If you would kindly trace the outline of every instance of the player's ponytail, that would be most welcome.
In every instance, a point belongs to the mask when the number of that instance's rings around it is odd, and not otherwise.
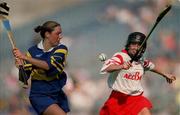
[[[38,33],[41,31],[42,27],[43,26],[38,25],[40,26],[38,26],[35,28],[34,29],[35,32]]]

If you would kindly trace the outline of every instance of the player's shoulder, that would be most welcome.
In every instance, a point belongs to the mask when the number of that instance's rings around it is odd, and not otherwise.
[[[121,56],[126,55],[122,52],[117,52],[112,56],[119,56],[117,55]]]
[[[66,45],[62,44],[59,44],[59,45],[55,47],[52,51],[52,52],[56,53],[60,53],[67,54],[68,53],[68,49]]]
[[[65,44],[61,44],[61,42],[59,45],[55,47],[55,50],[60,49],[68,50],[67,46]]]
[[[29,51],[33,51],[38,49],[37,45],[35,45],[31,46],[28,50]]]
[[[153,63],[150,59],[142,58],[141,57],[140,62],[144,64],[142,65],[147,65],[151,63]]]
[[[32,56],[37,54],[43,51],[41,50],[43,49],[38,48],[38,46],[36,45],[31,46],[28,50],[27,53],[31,54]]]
[[[153,69],[155,66],[155,65],[150,59],[146,59],[144,58],[140,60],[141,63],[145,69],[145,71]]]
[[[125,58],[129,58],[129,54],[128,56],[127,51],[123,50],[121,52],[117,52],[112,56],[115,57],[120,57],[124,59]]]

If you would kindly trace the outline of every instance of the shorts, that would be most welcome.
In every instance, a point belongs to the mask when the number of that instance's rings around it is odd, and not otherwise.
[[[146,107],[150,109],[151,107],[152,109],[152,105],[151,103],[148,99],[143,96],[141,95],[143,94],[136,96],[132,96],[124,94],[120,92],[114,91],[113,90],[110,96],[100,111],[100,115],[137,115],[142,109]]]
[[[58,104],[61,109],[63,109],[63,111],[67,113],[68,112],[70,111],[69,106],[68,100],[67,97],[63,91],[61,89],[61,91],[54,93],[48,94],[42,93],[30,94],[30,97],[29,98],[32,105],[32,106],[38,114],[39,115],[41,115],[50,105],[54,104]]]

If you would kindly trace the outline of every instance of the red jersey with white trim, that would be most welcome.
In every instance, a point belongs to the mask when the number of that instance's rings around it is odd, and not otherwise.
[[[155,66],[153,63],[147,60],[142,60],[137,62],[133,61],[132,64],[132,68],[131,66],[128,70],[122,69],[118,71],[111,72],[108,79],[108,83],[109,87],[113,89],[114,90],[121,92],[125,94],[132,95],[139,95],[143,92],[143,88],[141,84],[141,80],[145,71],[153,69]],[[126,50],[122,50],[121,52],[118,52],[113,55],[113,57],[105,61],[105,62],[101,70],[101,72],[103,71],[109,66],[113,64],[120,65],[131,60],[130,56],[128,55]]]

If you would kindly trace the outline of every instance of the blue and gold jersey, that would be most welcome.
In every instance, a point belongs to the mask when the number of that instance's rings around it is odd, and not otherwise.
[[[27,56],[37,59],[43,60],[47,62],[50,69],[49,70],[45,70],[35,66],[25,61],[24,68],[27,74],[31,77],[32,81],[41,82],[49,82],[49,84],[52,80],[54,82],[56,81],[61,84],[58,85],[64,86],[66,82],[67,77],[65,72],[63,71],[66,63],[66,59],[68,52],[68,50],[66,46],[62,44],[60,44],[57,46],[53,48],[46,52],[45,52],[39,47],[37,46],[40,44],[33,46],[32,47],[28,49]]]

